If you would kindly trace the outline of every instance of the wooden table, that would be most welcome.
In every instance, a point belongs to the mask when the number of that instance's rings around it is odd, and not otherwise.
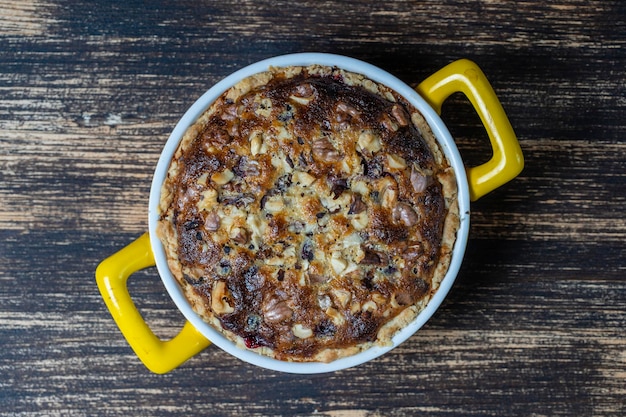
[[[0,414],[21,416],[114,415],[357,416],[593,416],[626,416],[626,53],[626,3],[619,1],[361,1],[125,1],[3,0],[0,11]],[[473,204],[470,240],[461,272],[444,304],[421,331],[387,355],[358,367],[329,374],[301,376],[258,369],[211,347],[167,375],[151,374],[135,357],[106,310],[93,278],[97,264],[147,230],[147,204],[152,173],[162,148],[175,123],[193,101],[224,76],[248,64],[270,56],[301,51],[330,52],[352,56],[380,66],[413,85],[453,60],[466,57],[478,63],[491,81],[517,133],[527,162],[521,176]],[[130,279],[131,292],[147,321],[161,338],[173,337],[184,323],[153,268],[138,273]],[[445,105],[443,114],[469,166],[488,159],[488,142],[477,116],[464,97],[456,94]]]

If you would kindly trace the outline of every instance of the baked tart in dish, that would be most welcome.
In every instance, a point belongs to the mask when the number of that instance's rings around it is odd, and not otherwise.
[[[455,174],[422,115],[396,92],[361,75],[332,67],[314,65],[275,68],[246,78],[224,92],[185,133],[173,157],[161,191],[157,232],[165,250],[169,267],[196,314],[241,347],[283,361],[328,362],[357,353],[376,344],[389,345],[395,333],[411,322],[430,300],[448,270],[459,222]]]

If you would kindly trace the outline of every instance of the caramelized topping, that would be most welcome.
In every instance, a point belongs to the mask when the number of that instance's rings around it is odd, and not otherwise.
[[[276,71],[267,82],[242,88],[239,95],[228,90],[210,109],[198,134],[178,150],[166,185],[173,197],[162,219],[170,224],[175,237],[176,259],[184,276],[180,283],[193,287],[207,309],[201,315],[216,318],[224,330],[241,338],[249,348],[268,347],[278,359],[306,361],[325,349],[343,349],[375,341],[382,326],[429,294],[434,265],[440,253],[443,226],[447,211],[442,187],[435,177],[448,166],[438,167],[430,147],[410,120],[414,110],[393,92],[381,93],[365,80],[361,85],[346,81],[342,72],[323,73],[304,69],[294,75]]]

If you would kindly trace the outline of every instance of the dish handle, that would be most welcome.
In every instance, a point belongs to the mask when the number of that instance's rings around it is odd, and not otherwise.
[[[452,93],[461,92],[465,94],[478,114],[487,131],[492,146],[493,154],[490,160],[479,166],[466,168],[470,193],[470,200],[474,201],[516,177],[522,171],[524,164],[523,155],[518,140],[499,100],[482,70],[472,61],[465,59],[461,59],[450,64],[433,74],[417,86],[416,90],[433,108],[437,113],[441,115],[442,104]]]
[[[170,371],[201,351],[211,344],[200,332],[187,321],[178,335],[170,340],[162,341],[151,331],[130,297],[127,285],[127,281],[130,275],[142,269],[156,265],[151,248],[149,234],[145,233],[134,241],[100,263],[96,270],[96,279],[98,287],[107,307],[123,335],[136,354],[148,369],[155,373],[162,374]]]

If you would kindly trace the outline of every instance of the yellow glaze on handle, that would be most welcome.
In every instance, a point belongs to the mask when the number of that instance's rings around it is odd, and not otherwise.
[[[488,133],[493,151],[493,157],[484,164],[466,169],[470,192],[470,199],[474,201],[504,184],[514,178],[522,171],[524,164],[522,152],[518,141],[510,123],[495,93],[483,72],[474,62],[464,59],[451,63],[423,81],[416,89],[440,115],[443,102],[452,94],[458,92],[464,93],[468,98],[477,112]]]
[[[179,334],[169,341],[162,341],[152,332],[135,306],[128,291],[127,282],[130,275],[139,270],[155,265],[154,257],[151,248],[149,235],[146,233],[113,255],[101,262],[96,271],[96,281],[104,301],[120,330],[136,354],[148,369],[159,374],[165,373],[175,368],[210,345],[209,341],[188,322],[183,327]]]

